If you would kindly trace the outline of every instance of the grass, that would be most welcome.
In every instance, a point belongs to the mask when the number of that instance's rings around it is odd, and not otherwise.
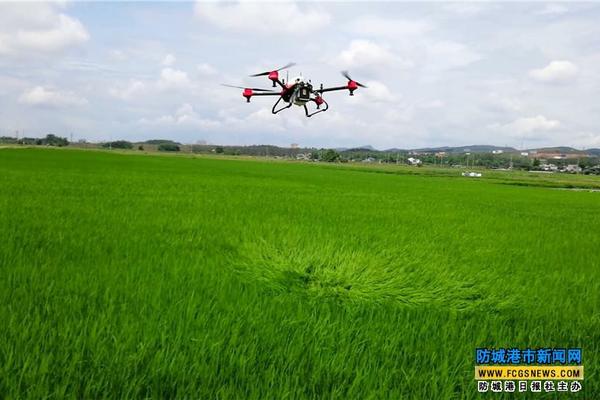
[[[578,192],[537,187],[535,182],[555,186],[599,185],[596,178],[533,176],[497,173],[480,180],[455,177],[460,172],[390,167],[327,166],[297,163],[222,160],[211,158],[140,156],[105,152],[34,149],[0,149],[0,319],[0,396],[10,398],[130,398],[151,397],[261,399],[338,398],[374,399],[391,398],[479,398],[473,377],[475,347],[582,347],[586,374],[581,398],[600,397],[600,292],[600,193]]]

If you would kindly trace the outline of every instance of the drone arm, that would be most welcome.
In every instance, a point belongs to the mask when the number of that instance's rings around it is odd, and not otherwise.
[[[273,81],[277,84],[283,89],[287,88],[286,87],[282,81],[278,79],[277,80]]]
[[[281,96],[281,93],[277,92],[257,92],[259,93],[254,93],[253,92],[252,97],[257,96]]]
[[[281,94],[276,92],[250,92],[249,94],[245,94],[243,95],[248,103],[250,102],[251,97],[258,96],[281,96]]]

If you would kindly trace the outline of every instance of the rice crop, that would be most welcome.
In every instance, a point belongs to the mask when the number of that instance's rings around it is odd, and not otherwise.
[[[458,177],[459,171],[436,174],[402,167],[377,168],[182,156],[152,156],[90,151],[39,149],[0,149],[0,398],[73,398],[366,399],[480,399],[473,376],[475,347],[582,347],[586,374],[580,398],[600,398],[600,378],[596,367],[600,362],[600,193],[557,190],[542,186],[578,185],[580,177],[540,178],[508,173],[481,180]],[[585,177],[586,186],[598,185],[600,181]]]

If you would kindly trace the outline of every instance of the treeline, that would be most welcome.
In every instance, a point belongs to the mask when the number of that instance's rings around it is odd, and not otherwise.
[[[100,144],[86,143],[86,147],[97,146],[109,149],[117,149],[147,151],[176,152],[185,152],[197,154],[219,154],[231,156],[258,156],[297,159],[311,161],[334,162],[362,162],[400,164],[408,164],[409,157],[420,159],[422,165],[429,165],[451,167],[470,167],[474,166],[494,169],[507,168],[526,170],[539,170],[541,161],[554,164],[560,169],[568,165],[578,165],[583,172],[596,173],[600,164],[600,156],[595,154],[590,157],[583,156],[578,158],[542,160],[508,152],[497,154],[489,152],[455,153],[413,152],[405,150],[399,150],[381,151],[369,148],[358,148],[338,150],[323,148],[292,148],[269,145],[227,146],[198,144],[192,145],[185,145],[168,139],[155,139],[142,142],[133,142],[122,140],[106,142]],[[49,134],[44,138],[26,138],[0,137],[0,144],[13,144],[63,146],[69,145],[68,139]]]
[[[30,138],[26,137],[17,139],[18,138],[4,136],[0,138],[0,144],[8,144],[31,145],[37,145],[56,146],[60,147],[69,145],[69,142],[66,138],[57,136],[52,134],[48,134],[43,138]]]
[[[176,152],[181,151],[181,144],[179,143],[168,140],[150,140],[143,142],[139,143],[135,143],[123,140],[119,140],[117,141],[106,142],[102,143],[102,148],[115,149],[125,149],[130,150],[135,148],[138,150],[148,150],[150,146],[155,146],[157,151]],[[144,145],[151,145],[145,147]]]

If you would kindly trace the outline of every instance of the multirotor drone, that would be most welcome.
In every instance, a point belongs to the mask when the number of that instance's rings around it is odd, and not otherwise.
[[[281,91],[259,88],[253,88],[223,84],[223,86],[238,88],[243,90],[242,95],[248,103],[253,96],[279,96],[272,109],[272,113],[276,114],[291,107],[292,105],[303,106],[305,111],[306,117],[310,117],[314,115],[328,110],[328,104],[323,98],[322,94],[326,92],[344,90],[348,90],[350,96],[354,96],[354,91],[359,87],[366,88],[366,86],[352,79],[347,71],[342,71],[342,75],[348,80],[347,85],[324,88],[322,83],[318,89],[314,89],[311,80],[307,80],[301,76],[296,77],[291,80],[279,79],[279,71],[292,67],[296,63],[290,63],[282,67],[272,71],[268,71],[250,75],[251,77],[266,76],[272,81],[273,87],[280,87]],[[316,109],[311,112],[306,105],[311,102],[315,103]],[[284,104],[279,106],[282,101]],[[320,107],[324,105],[324,109]]]

